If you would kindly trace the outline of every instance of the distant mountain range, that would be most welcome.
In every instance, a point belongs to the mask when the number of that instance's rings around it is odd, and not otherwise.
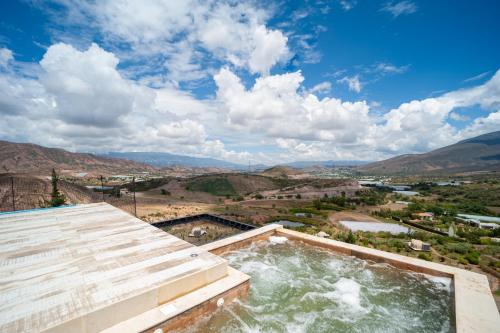
[[[103,173],[110,174],[136,172],[155,172],[160,168],[178,166],[196,168],[213,168],[239,170],[248,170],[248,165],[229,162],[211,158],[203,158],[157,152],[112,152],[102,155],[98,155],[83,153],[74,153],[61,149],[43,147],[35,144],[0,141],[0,172],[28,172],[47,173],[53,168],[63,171],[72,172]],[[370,163],[359,161],[300,161],[278,165],[287,168],[297,168],[356,166],[359,172],[367,174],[397,174],[402,175],[439,173],[446,174],[463,172],[486,171],[500,171],[500,131],[498,131],[459,142],[453,145],[441,148],[428,153],[403,155],[379,162]],[[267,165],[251,165],[251,170],[265,170]]]
[[[248,165],[244,165],[211,158],[203,158],[159,152],[110,152],[99,156],[107,157],[125,159],[147,164],[160,168],[174,166],[197,167],[211,167],[238,170],[244,170],[248,169]],[[252,169],[266,167],[261,165],[251,166]]]
[[[237,170],[247,170],[249,166],[247,165],[229,162],[211,158],[203,158],[181,155],[159,152],[108,152],[110,153],[100,155],[103,156],[117,158],[122,158],[148,164],[157,167],[165,167],[177,165],[191,167],[213,167]],[[355,166],[368,163],[369,162],[357,161],[299,161],[288,163],[278,164],[282,166],[287,166],[295,168],[306,168],[315,166],[322,167],[347,166]],[[258,164],[254,165],[250,165],[251,170],[261,170],[271,167],[263,164]]]
[[[49,174],[53,167],[60,171],[70,171],[88,173],[101,173],[114,174],[124,172],[148,172],[155,171],[155,168],[148,165],[128,160],[97,156],[92,154],[82,153],[73,153],[62,149],[54,148],[50,148],[28,143],[15,143],[4,141],[0,141],[0,173],[4,172],[13,173],[28,173]]]
[[[425,174],[446,174],[464,172],[491,171],[500,171],[500,131],[498,131],[461,141],[455,144],[434,150],[430,152],[422,154],[410,154],[394,157],[386,160],[368,164],[358,167],[357,170],[363,173],[370,174],[398,174],[402,175]]]
[[[330,160],[326,161],[297,161],[289,163],[281,164],[279,165],[287,166],[295,168],[300,168],[321,167],[327,167],[325,168],[337,167],[358,166],[370,163],[369,161],[351,160],[341,160],[337,161]]]

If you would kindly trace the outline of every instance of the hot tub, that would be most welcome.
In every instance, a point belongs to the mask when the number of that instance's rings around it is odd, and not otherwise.
[[[396,268],[386,264],[372,262],[340,254],[330,250],[296,241],[289,240],[282,236],[271,236],[266,240],[256,241],[243,248],[228,252],[224,256],[231,266],[251,276],[250,292],[247,298],[222,307],[213,314],[202,319],[185,332],[410,332],[455,332],[453,286],[451,278],[430,276]]]

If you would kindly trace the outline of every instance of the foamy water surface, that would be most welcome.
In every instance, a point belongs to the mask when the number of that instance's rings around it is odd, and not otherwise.
[[[249,298],[224,306],[211,316],[201,320],[186,332],[332,332],[453,332],[453,303],[450,279],[432,277],[399,270],[384,264],[374,264],[352,257],[343,256],[327,250],[282,239],[273,238],[269,241],[256,243],[247,248],[232,252],[225,256],[229,261],[231,266],[251,276],[251,284]]]

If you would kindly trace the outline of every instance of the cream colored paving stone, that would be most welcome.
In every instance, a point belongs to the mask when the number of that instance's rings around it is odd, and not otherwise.
[[[162,231],[108,204],[100,203],[53,209],[46,209],[0,215],[0,332],[97,332],[158,306],[172,299],[223,278],[227,275],[227,264],[225,260]]]

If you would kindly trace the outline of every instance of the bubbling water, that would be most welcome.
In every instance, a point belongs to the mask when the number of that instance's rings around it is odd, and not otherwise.
[[[452,286],[450,279],[432,277],[400,270],[387,265],[374,264],[352,257],[340,255],[324,249],[284,239],[277,240],[273,238],[230,253],[225,256],[231,266],[251,276],[251,285],[248,299],[237,301],[229,305],[225,305],[213,315],[202,320],[184,332],[361,332],[454,332]]]

